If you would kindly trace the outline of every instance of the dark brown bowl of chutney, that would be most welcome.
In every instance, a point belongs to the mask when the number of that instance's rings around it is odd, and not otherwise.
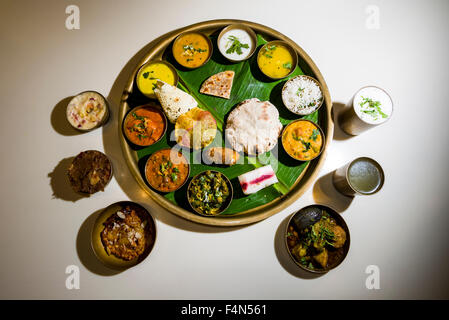
[[[93,194],[99,191],[104,191],[104,189],[111,180],[113,173],[111,161],[109,159],[104,153],[96,150],[88,150],[80,153],[74,158],[68,169],[67,173],[70,185],[75,192],[88,195]]]

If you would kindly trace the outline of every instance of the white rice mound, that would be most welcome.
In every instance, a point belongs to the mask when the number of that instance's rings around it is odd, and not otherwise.
[[[286,107],[292,112],[296,114],[303,115],[307,115],[313,113],[321,104],[323,97],[320,87],[312,80],[307,77],[303,76],[298,76],[289,80],[285,85],[282,92],[282,99]]]

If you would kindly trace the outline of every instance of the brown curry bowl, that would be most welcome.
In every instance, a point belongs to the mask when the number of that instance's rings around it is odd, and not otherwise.
[[[172,53],[173,57],[178,64],[183,67],[189,69],[196,69],[204,65],[209,61],[212,56],[213,52],[213,45],[211,39],[205,34],[201,32],[195,31],[191,31],[189,32],[185,32],[178,35],[175,39],[173,43],[172,49]],[[177,59],[175,55],[173,50],[176,44],[182,36],[186,35],[187,34],[198,34],[204,37],[208,43],[209,51],[208,57],[205,59],[203,63],[195,67],[190,67],[180,63]]]
[[[333,209],[323,205],[315,204],[304,207],[290,216],[284,234],[284,240],[286,248],[293,262],[300,268],[308,272],[319,274],[324,274],[340,265],[346,257],[350,247],[350,235],[348,227],[342,216]],[[289,233],[289,226],[293,226],[294,230],[300,235],[300,231],[297,225],[301,224],[303,226],[311,226],[320,219],[317,216],[318,212],[322,212],[322,210],[326,211],[346,233],[346,241],[342,247],[331,252],[333,261],[324,268],[310,268],[307,266],[300,263],[291,251],[288,241]]]
[[[287,154],[293,159],[297,161],[311,161],[319,157],[323,151],[325,146],[325,137],[324,132],[318,124],[312,121],[305,119],[298,119],[291,122],[287,125],[284,128],[281,134],[281,142],[284,149]],[[313,125],[317,127],[319,131],[322,138],[322,143],[320,151],[316,156],[310,159],[304,160],[303,160],[296,158],[288,152],[284,145],[284,140],[283,138],[286,133],[287,128],[292,124],[300,121],[304,121],[312,123]]]
[[[179,153],[181,153],[182,157],[187,165],[188,169],[187,175],[183,182],[173,190],[167,191],[162,190],[153,184],[152,184],[150,179],[148,179],[149,174],[148,169],[148,164],[152,157],[159,152],[166,150],[176,150],[176,148],[163,148],[152,153],[145,163],[145,167],[144,171],[145,177],[146,182],[150,185],[150,187],[159,192],[164,193],[173,192],[179,189],[184,186],[189,178],[190,174],[191,168],[190,164],[187,158],[182,154],[182,150],[178,150]]]
[[[232,62],[239,62],[247,60],[253,55],[257,48],[257,36],[255,32],[249,27],[244,24],[240,24],[239,23],[235,24],[232,24],[224,28],[220,33],[217,39],[217,46],[221,54],[228,60]],[[225,56],[221,50],[219,44],[221,40],[225,33],[234,29],[240,29],[246,31],[249,35],[253,44],[253,46],[248,56],[243,59],[239,60],[232,59]]]
[[[166,133],[168,125],[168,121],[167,118],[160,105],[154,102],[150,102],[150,103],[144,105],[138,106],[130,110],[127,115],[126,115],[122,124],[122,130],[128,142],[138,147],[144,147],[149,146],[155,144],[161,140],[164,136]],[[161,114],[164,122],[164,129],[162,135],[155,142],[148,144],[144,144],[140,143],[140,144],[133,142],[128,135],[127,131],[125,130],[126,124],[134,112],[143,108],[149,108],[154,110]]]
[[[233,187],[228,177],[222,173],[218,171],[212,170],[205,170],[198,174],[193,177],[189,183],[186,193],[187,199],[190,206],[194,212],[198,214],[203,216],[210,217],[216,216],[220,214],[226,210],[230,205],[232,201],[233,197]],[[209,171],[213,173],[220,173],[224,179],[229,188],[230,192],[228,199],[226,201],[225,205],[221,207],[219,211],[216,212],[218,213],[212,214],[207,214],[203,213],[194,207],[191,202],[189,195],[189,190],[190,190],[192,186],[192,182],[197,179],[207,171]]]
[[[136,265],[145,259],[151,252],[154,246],[156,238],[156,227],[155,222],[152,216],[145,208],[138,204],[130,201],[120,201],[109,206],[104,209],[97,218],[94,224],[91,235],[91,245],[95,255],[104,265],[112,269],[122,271]],[[136,207],[142,210],[147,216],[147,222],[151,231],[151,236],[149,240],[151,243],[146,248],[144,252],[135,259],[127,261],[117,257],[112,254],[109,255],[105,249],[101,239],[101,233],[104,228],[104,224],[109,217],[118,211],[123,209],[127,206]]]
[[[259,69],[262,73],[263,74],[270,79],[277,80],[285,78],[291,75],[295,70],[298,64],[298,56],[296,50],[293,49],[287,42],[280,40],[275,40],[267,43],[261,47],[258,53],[257,58],[257,64],[259,68]],[[259,58],[262,54],[265,48],[274,45],[281,45],[285,47],[290,53],[292,57],[292,67],[289,73],[282,77],[273,77],[266,74],[262,69],[259,64]]]

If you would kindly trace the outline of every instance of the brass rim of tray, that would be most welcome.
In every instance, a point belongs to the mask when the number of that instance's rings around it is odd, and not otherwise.
[[[329,144],[332,139],[334,126],[331,114],[332,103],[327,85],[321,73],[313,61],[300,46],[284,35],[266,26],[249,21],[228,19],[221,19],[202,22],[172,31],[161,37],[159,42],[155,44],[136,66],[124,89],[120,103],[118,120],[121,146],[128,166],[132,174],[142,189],[158,204],[169,211],[183,218],[200,224],[216,226],[235,226],[251,224],[265,219],[281,211],[289,206],[303,194],[312,184],[325,160]],[[269,36],[267,40],[276,39],[285,41],[298,52],[298,61],[302,61],[311,70],[308,72],[302,68],[304,72],[316,78],[322,86],[324,98],[324,104],[321,108],[319,123],[325,134],[326,140],[322,153],[318,158],[309,162],[300,175],[294,185],[288,193],[264,205],[233,215],[223,215],[211,217],[204,217],[180,207],[174,203],[150,189],[141,175],[138,165],[137,153],[129,146],[120,127],[123,119],[130,107],[127,102],[127,98],[132,91],[135,77],[141,65],[153,59],[161,57],[165,50],[176,37],[181,33],[189,31],[196,31],[203,32],[208,35],[231,24],[240,23],[246,25],[263,36]]]

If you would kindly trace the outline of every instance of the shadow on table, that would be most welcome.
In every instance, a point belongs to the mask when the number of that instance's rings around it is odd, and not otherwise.
[[[316,181],[313,187],[313,196],[316,203],[328,206],[340,213],[346,210],[350,205],[353,201],[354,197],[345,196],[336,190],[333,184],[332,179],[333,171],[321,177]]]
[[[140,187],[132,175],[127,165],[123,155],[119,139],[119,130],[121,130],[121,125],[119,126],[118,120],[119,108],[124,88],[132,73],[144,56],[161,38],[158,38],[145,46],[128,61],[115,80],[107,98],[110,105],[110,120],[102,127],[104,151],[113,163],[114,171],[114,175],[120,187],[132,201],[136,202],[147,208],[154,218],[164,223],[180,229],[196,232],[207,233],[224,232],[236,230],[243,227],[216,227],[203,225],[195,223],[175,215],[158,205],[150,199],[148,194]],[[173,31],[174,35],[177,31]]]
[[[294,262],[290,256],[287,250],[285,242],[285,233],[290,215],[283,220],[277,229],[275,234],[274,245],[276,256],[279,262],[284,269],[292,275],[299,278],[306,279],[315,279],[324,275],[325,274],[317,274],[305,271],[298,266]]]
[[[353,137],[352,135],[349,135],[342,130],[340,126],[339,119],[338,119],[340,114],[343,110],[345,108],[345,104],[338,102],[334,102],[332,106],[332,117],[334,121],[334,134],[333,139],[336,140],[347,140]]]
[[[70,157],[61,160],[51,173],[47,174],[50,179],[50,185],[52,189],[53,193],[53,198],[62,200],[75,202],[83,198],[89,197],[88,193],[85,195],[76,192],[71,188],[67,174],[67,171],[74,158],[75,157]]]
[[[100,209],[95,212],[88,217],[83,223],[79,229],[76,241],[77,254],[82,264],[90,271],[96,274],[104,276],[112,276],[122,272],[122,271],[113,270],[108,268],[101,263],[95,255],[91,245],[91,235],[94,224],[96,219],[103,210],[104,209]]]
[[[58,102],[53,109],[51,113],[51,124],[54,130],[60,134],[66,136],[71,136],[83,134],[84,132],[77,130],[71,126],[67,119],[66,114],[67,105],[73,97],[67,97]]]

